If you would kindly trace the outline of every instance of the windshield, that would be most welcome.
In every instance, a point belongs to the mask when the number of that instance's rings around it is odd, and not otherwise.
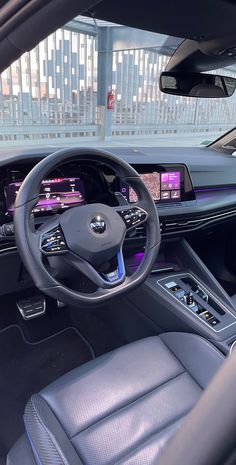
[[[159,76],[166,66],[170,57],[183,39],[148,32],[82,17],[78,17],[40,43],[35,49],[26,53],[0,76],[0,134],[1,146],[34,146],[67,146],[71,145],[122,146],[193,146],[206,145],[234,126],[236,110],[235,104],[236,94],[229,98],[215,99],[206,99],[179,97],[164,94],[159,91]],[[236,66],[230,68],[216,71],[228,76],[236,76]]]

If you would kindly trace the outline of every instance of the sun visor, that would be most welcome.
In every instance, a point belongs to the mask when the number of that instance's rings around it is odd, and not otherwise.
[[[91,0],[82,0],[78,1],[72,0],[54,0],[47,2],[38,0],[38,2],[29,2],[20,10],[6,21],[0,28],[0,72],[4,71],[8,66],[21,56],[24,52],[32,49],[41,41],[50,34],[84,11],[89,6],[93,6],[99,1]],[[38,3],[38,9],[35,8],[35,3]]]

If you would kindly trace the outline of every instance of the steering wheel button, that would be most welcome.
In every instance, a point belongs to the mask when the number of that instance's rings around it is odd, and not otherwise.
[[[59,228],[53,229],[43,234],[41,242],[41,248],[44,253],[48,254],[67,250],[67,248],[65,240],[61,230]]]

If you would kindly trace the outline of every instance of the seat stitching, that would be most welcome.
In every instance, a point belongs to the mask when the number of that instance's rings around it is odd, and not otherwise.
[[[175,377],[170,378],[152,389],[146,393],[142,394],[132,401],[124,405],[123,405],[110,413],[99,419],[93,423],[79,431],[77,433],[70,437],[70,440],[74,439],[76,436],[92,428],[98,424],[110,418],[114,415],[123,410],[124,410],[137,402],[150,395],[155,391],[178,378],[179,377],[186,373],[186,370],[183,370],[183,371],[174,376]]]
[[[33,399],[31,399],[31,404],[34,412],[40,424],[49,437],[53,445],[61,458],[64,465],[68,465],[68,462],[64,456],[64,455],[60,447],[51,431],[47,428],[39,414],[33,401]]]
[[[174,355],[175,357],[183,367],[184,369],[195,382],[201,389],[202,390],[204,390],[205,389],[194,376],[193,374],[188,371],[184,364],[180,359],[173,351],[169,346],[167,342],[162,339],[161,339],[164,344],[166,347],[170,352],[170,353]]]

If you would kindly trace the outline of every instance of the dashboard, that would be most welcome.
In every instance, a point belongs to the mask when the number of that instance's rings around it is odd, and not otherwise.
[[[81,206],[87,203],[91,203],[101,201],[110,205],[114,205],[116,201],[115,193],[119,192],[128,202],[133,203],[138,200],[136,192],[127,184],[120,180],[116,173],[110,168],[104,165],[96,164],[92,166],[85,163],[79,164],[74,163],[62,166],[53,173],[49,174],[48,178],[43,180],[40,188],[38,201],[33,210],[33,213],[41,217],[53,214],[75,206]],[[187,168],[184,164],[168,165],[163,164],[161,165],[154,164],[149,166],[141,165],[135,166],[156,204],[168,205],[185,202],[191,200],[195,200],[195,196],[190,176]],[[24,178],[28,171],[27,166],[23,166],[6,167],[0,188],[1,210],[1,217],[12,218],[14,213],[14,206],[16,197]]]
[[[234,158],[209,149],[195,148],[114,147],[108,150],[129,162],[141,176],[153,198],[159,215],[163,247],[169,249],[170,243],[182,237],[197,239],[212,232],[213,228],[221,227],[225,235],[232,221],[236,223],[236,167]],[[71,208],[91,203],[104,203],[111,206],[118,205],[118,199],[132,203],[136,202],[137,198],[135,191],[118,177],[112,167],[99,163],[91,162],[87,159],[81,162],[68,162],[47,175],[38,189],[39,195],[33,210],[36,227],[55,215]],[[53,152],[53,148],[40,148],[21,151],[17,149],[0,150],[0,271],[0,295],[22,289],[33,284],[20,259],[14,238],[14,227],[13,220],[15,199],[23,181],[32,168],[43,158]],[[125,250],[128,255],[140,257],[138,252],[145,246],[145,225],[141,225],[127,235],[125,241]]]
[[[161,224],[163,239],[201,231],[216,224],[236,218],[236,173],[235,160],[212,150],[199,148],[144,148],[116,147],[109,150],[130,163],[140,175],[148,188],[156,204]],[[121,180],[111,167],[98,163],[90,162],[86,159],[82,163],[70,162],[61,166],[47,176],[39,187],[39,197],[33,211],[36,223],[40,224],[51,216],[69,208],[90,203],[104,203],[111,206],[117,205],[117,193],[121,194],[125,200],[133,204],[137,199],[136,194],[132,188]],[[15,198],[23,180],[38,161],[52,152],[52,149],[33,149],[20,153],[15,149],[8,153],[0,153],[0,227],[13,234],[13,218]],[[145,228],[137,228],[136,234],[129,238],[135,240],[145,238]],[[0,230],[0,252],[5,249],[6,238],[1,238]]]

